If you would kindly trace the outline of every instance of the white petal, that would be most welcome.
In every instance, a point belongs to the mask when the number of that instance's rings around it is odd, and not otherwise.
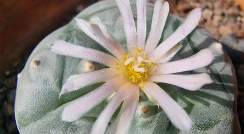
[[[106,27],[102,22],[99,17],[95,16],[96,17],[93,17],[89,20],[91,24],[94,24],[98,26],[105,37],[109,38],[113,38],[112,37],[109,32],[108,32]]]
[[[190,57],[183,59],[166,63],[162,64],[159,65],[155,73],[156,74],[168,74],[181,72],[188,71],[204,67],[208,65],[213,61],[214,57],[214,56],[210,50],[208,49],[204,49],[202,50],[196,54]]]
[[[136,46],[137,41],[136,34],[136,29],[135,22],[133,16],[132,9],[131,11],[130,1],[128,0],[116,0],[116,2],[122,16],[124,27],[124,29],[126,36],[128,48],[130,50],[134,49]]]
[[[107,126],[114,113],[120,105],[126,96],[128,96],[129,91],[128,90],[127,88],[130,88],[127,84],[123,86],[120,89],[115,95],[106,107],[99,116],[96,121],[91,131],[91,134],[100,134],[98,133],[102,134],[105,133]]]
[[[118,124],[116,125],[118,125],[116,129],[116,133],[114,134],[128,134],[128,131],[129,129],[134,116],[135,112],[136,111],[139,100],[139,89],[140,88],[136,87],[132,89],[128,89],[131,90],[131,95],[127,98],[123,104],[122,108],[121,109],[121,113],[119,117]]]
[[[169,37],[164,41],[154,50],[150,56],[153,60],[157,61],[160,58],[168,51],[172,48],[178,43],[190,34],[197,26],[200,20],[201,16],[201,9],[199,8],[197,8],[191,11],[182,25],[178,27],[176,31]]]
[[[58,40],[60,41],[55,41],[53,47],[52,45],[51,50],[55,53],[62,55],[69,56],[73,57],[78,58],[89,60],[109,66],[112,66],[116,63],[116,59],[112,56],[94,49],[82,47],[83,46],[74,45],[70,43],[64,41]]]
[[[124,50],[120,44],[112,39],[111,36],[106,36],[107,32],[104,36],[103,30],[104,32],[107,31],[103,28],[105,28],[99,19],[93,19],[93,23],[98,23],[96,24],[91,24],[85,21],[86,20],[79,19],[75,19],[77,23],[77,24],[81,30],[91,38],[94,40],[110,52],[115,56],[117,57],[121,57],[124,53]],[[101,29],[102,28],[104,29]]]
[[[181,50],[182,46],[183,45],[177,45],[170,50],[160,59],[158,63],[165,63],[169,61]]]
[[[169,13],[169,4],[168,2],[164,2],[163,6],[162,4],[162,0],[157,0],[154,7],[154,11],[152,21],[151,28],[148,39],[147,40],[146,45],[146,49],[145,49],[148,53],[152,51],[156,47],[160,40],[164,27],[166,23],[167,17]]]
[[[192,122],[190,118],[184,110],[184,109],[179,106],[168,94],[157,85],[154,83],[148,83],[145,85],[145,89],[143,90],[146,94],[148,96],[152,97],[164,111],[169,119],[175,126],[181,130],[190,130],[192,126]]]
[[[84,73],[76,75],[74,75],[70,76],[63,86],[61,91],[60,95],[65,94],[63,93],[74,91],[89,85],[101,82],[104,82],[110,79],[114,76],[116,75],[113,69],[106,68],[108,69],[103,69],[96,71]]]
[[[184,75],[162,75],[154,76],[150,79],[155,82],[159,82],[166,83],[178,86],[188,90],[194,91],[200,89],[203,85],[212,83],[213,82],[208,74],[202,73],[204,74],[200,74]]]
[[[62,113],[62,120],[64,121],[71,122],[77,120],[82,116],[89,111],[94,107],[100,103],[105,99],[111,94],[112,94],[114,90],[117,90],[114,88],[118,88],[117,85],[118,84],[113,84],[117,81],[113,80],[104,84],[98,88],[91,92],[73,101],[66,106],[65,107]]]
[[[146,12],[147,0],[138,0],[136,1],[137,3],[137,43],[138,47],[145,49],[144,48],[146,36],[146,26],[147,28],[146,21]]]

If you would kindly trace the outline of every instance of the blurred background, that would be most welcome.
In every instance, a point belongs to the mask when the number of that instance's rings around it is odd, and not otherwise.
[[[14,104],[17,75],[24,66],[25,62],[35,46],[46,36],[53,31],[67,23],[78,13],[91,4],[100,0],[20,0],[0,0],[0,134],[14,134],[18,133],[15,122],[14,115]],[[237,114],[235,115],[239,118],[240,126],[244,132],[244,0],[169,0],[171,7],[171,12],[183,17],[192,9],[196,7],[201,7],[203,10],[203,15],[201,23],[201,26],[207,29],[212,35],[215,38],[224,44],[224,48],[232,60],[233,63],[236,70],[236,74],[238,79]],[[234,124],[237,129],[240,127],[238,121]],[[155,0],[148,0],[152,2]]]

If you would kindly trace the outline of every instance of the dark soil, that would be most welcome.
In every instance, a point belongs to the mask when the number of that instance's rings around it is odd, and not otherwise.
[[[14,105],[16,88],[17,76],[18,72],[20,72],[24,65],[24,61],[25,61],[24,59],[23,62],[20,64],[16,65],[16,67],[11,70],[9,70],[5,71],[5,78],[1,80],[0,81],[0,121],[0,134],[14,134],[18,133],[18,129],[17,131],[14,115]]]

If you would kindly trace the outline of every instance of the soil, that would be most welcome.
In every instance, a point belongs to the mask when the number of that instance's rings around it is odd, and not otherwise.
[[[231,34],[239,38],[244,38],[244,11],[242,11],[240,5],[239,5],[232,0],[180,0],[172,0],[171,4],[173,7],[173,12],[181,16],[185,16],[190,10],[196,7],[201,7],[203,11],[202,22],[201,20],[201,25],[211,32],[215,38],[219,39],[228,35]]]

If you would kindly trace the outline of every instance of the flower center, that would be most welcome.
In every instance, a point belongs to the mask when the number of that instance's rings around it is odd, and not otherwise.
[[[154,71],[155,64],[151,61],[149,60],[147,56],[144,52],[143,49],[137,48],[135,50],[130,53],[126,54],[125,55],[123,59],[119,69],[121,69],[124,75],[131,83],[136,84],[140,86],[143,85],[144,81],[145,81],[151,76],[153,69]]]

